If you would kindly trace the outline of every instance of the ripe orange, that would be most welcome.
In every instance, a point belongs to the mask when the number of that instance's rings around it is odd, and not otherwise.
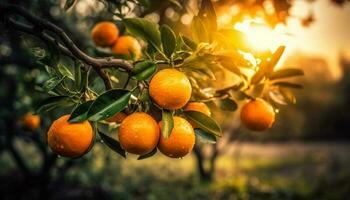
[[[174,69],[163,69],[154,75],[150,82],[149,91],[151,97],[157,104],[163,108],[173,110],[181,108],[186,105],[190,98],[192,90],[190,82],[184,73]]]
[[[183,157],[192,151],[193,147],[195,143],[195,136],[194,131],[192,127],[189,122],[184,119],[180,117],[175,116],[173,119],[174,121],[174,127],[169,138],[166,139],[161,136],[159,141],[158,148],[162,153],[170,157],[175,158],[179,158]],[[161,122],[159,124],[161,127]]]
[[[208,109],[207,105],[201,102],[191,102],[187,104],[184,109],[186,111],[197,111],[202,113],[208,116],[211,116],[211,112],[209,108]],[[189,121],[193,128],[198,128],[198,126],[195,122]]]
[[[104,21],[96,24],[93,28],[91,34],[93,40],[97,46],[105,47],[114,45],[114,44],[117,40],[118,39],[119,31],[117,27],[114,23],[106,21]]]
[[[249,129],[255,131],[263,131],[271,127],[275,120],[275,113],[273,107],[262,99],[255,99],[257,100],[252,100],[244,105],[241,111],[241,120],[244,125]]]
[[[22,121],[23,126],[29,129],[34,130],[38,129],[40,126],[41,120],[40,116],[36,115],[33,115],[32,113],[29,113],[25,114],[22,118],[21,123]]]
[[[112,52],[118,55],[122,55],[126,56],[127,59],[132,59],[132,55],[136,57],[135,58],[136,60],[140,58],[141,56],[141,47],[139,43],[134,37],[130,36],[120,36],[117,41],[112,48]]]
[[[108,122],[113,122],[120,123],[128,116],[124,113],[122,112],[118,112],[120,113],[117,113],[113,116],[105,120]]]
[[[156,121],[149,115],[145,113],[141,112],[136,112],[126,117],[121,124],[119,128],[119,141],[122,148],[126,151],[130,153],[141,155],[147,154],[153,150],[157,145],[159,138],[160,133],[159,128]]]
[[[63,156],[72,158],[80,156],[87,152],[92,142],[93,136],[93,131],[92,127],[88,121],[81,122],[77,123],[69,123],[68,120],[71,115],[64,115],[58,119],[53,122],[49,129],[48,134],[48,143],[51,149],[57,154]]]

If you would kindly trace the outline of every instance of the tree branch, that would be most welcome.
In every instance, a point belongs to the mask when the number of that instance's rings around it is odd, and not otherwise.
[[[111,67],[120,68],[124,69],[126,72],[130,72],[133,67],[132,63],[122,59],[117,59],[109,57],[105,58],[95,58],[88,55],[79,49],[75,44],[64,31],[64,30],[54,24],[50,22],[40,18],[30,13],[23,8],[15,5],[6,4],[4,5],[0,5],[0,11],[1,15],[7,16],[9,22],[14,28],[18,30],[38,37],[44,41],[55,42],[62,53],[71,58],[75,58],[82,61],[87,64],[93,67],[93,68],[103,80],[105,84],[106,89],[111,89],[111,84],[108,75],[101,69]],[[24,18],[33,25],[31,26],[19,22],[9,18],[13,14],[17,14]],[[62,42],[56,42],[55,38],[44,32],[45,30],[54,33]]]

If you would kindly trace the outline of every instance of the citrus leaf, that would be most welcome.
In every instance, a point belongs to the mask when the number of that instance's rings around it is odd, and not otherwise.
[[[64,65],[60,63],[59,62],[58,66],[57,66],[59,71],[62,76],[65,76],[72,80],[74,80],[74,77],[71,71]]]
[[[279,90],[281,94],[285,99],[288,102],[292,104],[295,104],[296,102],[296,98],[293,93],[292,91],[287,88],[279,87]]]
[[[263,94],[265,86],[265,84],[263,83],[259,83],[261,84],[254,85],[254,86],[250,94],[250,96],[254,97],[255,98],[259,97]]]
[[[89,120],[92,121],[97,121],[106,119],[110,117],[123,110],[127,105],[129,101],[131,94],[131,92],[127,90],[119,89],[113,89],[115,90],[110,90],[104,93],[98,97],[97,98],[93,103],[90,108],[87,115]]]
[[[304,75],[304,73],[301,69],[291,68],[285,68],[287,69],[283,69],[272,72],[270,76],[269,77],[270,80],[272,80],[286,78],[298,76],[300,76]]]
[[[69,119],[68,121],[72,123],[77,122],[79,122],[87,120],[88,116],[87,118],[88,111],[90,107],[93,102],[94,101],[88,101],[86,102],[81,104],[75,108],[71,114]]]
[[[114,151],[123,157],[126,158],[126,154],[125,150],[121,147],[119,142],[113,138],[99,131],[98,132],[100,136],[100,137],[107,146]]]
[[[180,37],[186,46],[193,50],[194,52],[197,48],[197,43],[185,36],[181,35]]]
[[[277,64],[281,57],[285,49],[285,46],[280,46],[273,54],[271,57],[271,60],[267,63],[270,63],[267,65],[269,65],[267,73],[272,73],[272,72],[274,68]]]
[[[205,131],[216,136],[221,136],[221,129],[220,127],[215,120],[208,116],[200,112],[194,111],[184,111],[184,113],[188,119],[192,120],[194,122],[201,128]]]
[[[230,112],[237,110],[238,106],[236,102],[234,100],[227,98],[225,99],[221,99],[216,101],[217,104],[220,109],[226,111],[232,111]]]
[[[178,7],[178,8],[183,9],[183,7],[179,1],[177,0],[167,0],[170,2]]]
[[[154,148],[152,151],[144,155],[139,156],[137,159],[138,160],[140,160],[148,158],[156,154],[157,152],[157,148]]]
[[[163,110],[162,113],[161,130],[162,135],[165,139],[169,138],[169,137],[174,126],[174,124],[173,117],[171,111],[165,110]]]
[[[53,96],[45,99],[38,104],[36,109],[36,113],[46,112],[64,103],[68,102],[69,98],[68,96]]]
[[[277,85],[281,87],[284,87],[297,89],[301,89],[304,87],[300,84],[292,83],[288,82],[281,81],[277,82],[274,82],[273,85]]]
[[[46,81],[45,82],[43,85],[43,89],[47,92],[52,90],[54,89],[64,80],[65,76],[61,78],[57,77],[55,77],[51,78]]]
[[[201,42],[209,42],[209,38],[208,33],[204,25],[201,20],[198,16],[194,16],[192,20],[191,27],[192,37],[194,41],[198,43]]]
[[[206,132],[203,130],[199,128],[195,128],[197,129],[194,129],[195,134],[198,136],[199,136],[201,142],[206,143],[208,143],[213,144],[217,142],[217,140],[215,136]]]
[[[132,34],[141,38],[151,45],[157,49],[160,49],[161,45],[161,38],[160,33],[158,29],[158,25],[157,24],[145,19],[141,18],[127,18],[123,20],[123,22],[127,30]]]
[[[175,34],[172,29],[168,26],[166,25],[162,25],[160,29],[162,45],[163,45],[163,49],[166,56],[167,55],[168,58],[170,58],[174,51],[176,46],[176,38]]]
[[[211,0],[202,0],[201,7],[199,11],[198,15],[202,21],[206,28],[207,26],[208,28],[208,30],[210,30],[209,34],[216,31],[217,29],[217,18],[215,10],[212,4]]]
[[[224,47],[238,49],[249,52],[251,51],[251,48],[247,44],[248,38],[243,32],[233,29],[219,29],[215,34],[215,40],[217,40],[220,45],[221,43]]]
[[[78,61],[75,61],[74,71],[74,75],[75,85],[78,90],[80,90],[82,82],[82,76],[81,69],[82,63]]]
[[[137,80],[145,80],[152,76],[155,71],[156,71],[157,67],[157,66],[154,62],[150,61],[144,61],[136,64],[135,66],[131,71],[131,76]]]
[[[76,0],[66,0],[64,7],[65,12],[66,11],[72,7],[74,5],[75,1]]]

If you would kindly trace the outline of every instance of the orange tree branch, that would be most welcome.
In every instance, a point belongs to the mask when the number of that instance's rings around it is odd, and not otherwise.
[[[61,52],[70,57],[78,59],[91,66],[103,80],[105,85],[106,89],[111,89],[111,85],[108,74],[101,69],[111,67],[124,69],[126,72],[130,72],[133,67],[132,63],[122,59],[118,59],[109,57],[105,58],[95,58],[88,55],[79,49],[75,44],[64,31],[64,30],[54,24],[50,22],[40,18],[30,13],[23,8],[15,5],[5,4],[0,6],[0,12],[2,16],[7,17],[9,23],[16,29],[23,32],[37,36],[44,41],[55,42]],[[32,26],[21,23],[10,18],[10,16],[15,14],[22,17],[32,24]],[[56,39],[43,31],[48,31],[56,35],[61,41],[61,42],[54,40]]]

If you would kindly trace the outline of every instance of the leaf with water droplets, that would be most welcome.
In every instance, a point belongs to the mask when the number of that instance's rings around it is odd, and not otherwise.
[[[217,142],[217,140],[215,136],[206,132],[203,130],[199,128],[195,128],[197,129],[194,129],[196,135],[199,136],[200,141],[204,143],[208,143],[213,144]]]
[[[123,110],[127,105],[129,101],[131,94],[131,92],[127,90],[119,89],[113,89],[115,90],[110,90],[104,93],[98,97],[97,98],[93,103],[90,108],[87,115],[89,120],[92,121],[98,121],[106,119],[110,117]]]
[[[139,156],[137,159],[138,160],[140,160],[148,158],[156,154],[157,152],[157,148],[154,148],[152,151],[144,155]]]
[[[94,101],[89,101],[84,103],[83,103],[76,107],[71,114],[71,115],[68,121],[72,123],[75,122],[79,122],[87,120],[88,116],[87,117],[88,111],[90,107],[93,102]]]
[[[99,131],[98,132],[101,138],[104,143],[105,144],[111,149],[123,157],[126,158],[126,154],[125,150],[121,147],[119,142],[113,138]]]

